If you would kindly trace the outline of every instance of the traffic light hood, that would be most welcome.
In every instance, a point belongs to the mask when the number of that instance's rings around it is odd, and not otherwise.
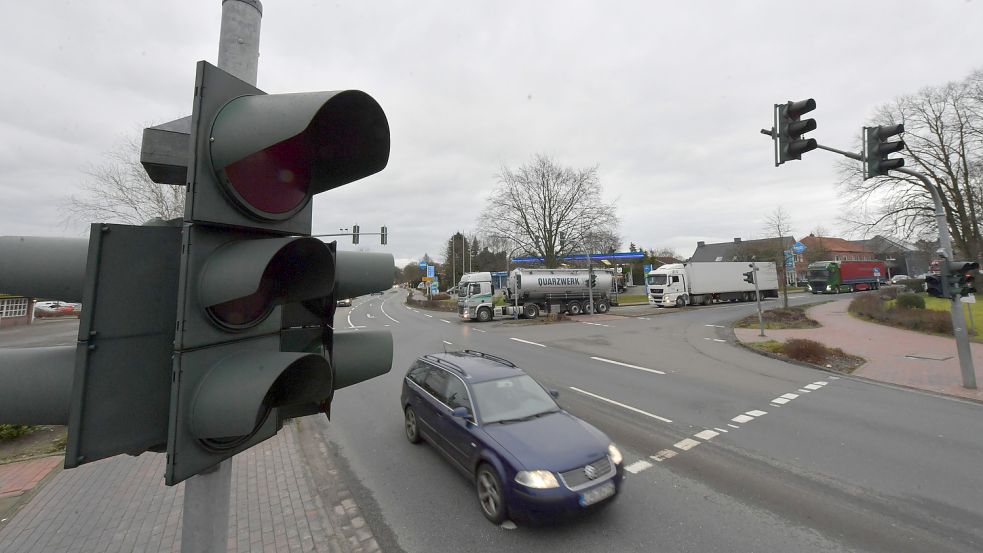
[[[372,97],[361,91],[350,90],[338,92],[315,92],[288,94],[239,96],[226,103],[215,116],[210,135],[210,157],[216,175],[240,204],[261,219],[281,219],[291,216],[304,206],[311,196],[360,179],[380,171],[387,165],[390,148],[390,136],[388,122],[382,109]]]

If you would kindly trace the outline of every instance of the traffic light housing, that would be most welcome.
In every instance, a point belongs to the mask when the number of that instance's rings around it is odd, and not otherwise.
[[[191,129],[188,195],[182,231],[167,439],[166,485],[176,484],[276,434],[287,418],[329,411],[335,388],[389,371],[393,344],[388,332],[367,332],[353,339],[333,331],[335,296],[351,297],[351,280],[361,280],[363,290],[382,279],[389,288],[393,263],[391,255],[351,253],[347,256],[310,235],[312,196],[381,171],[389,161],[389,125],[379,104],[361,91],[321,92],[269,95],[207,63],[198,62]],[[364,255],[385,255],[366,262]]]
[[[388,231],[386,226],[382,226],[381,229],[381,245],[387,245],[388,241]]]
[[[931,296],[940,298],[945,297],[943,281],[942,276],[935,274],[930,274],[926,276],[926,291]]]
[[[353,245],[358,245],[360,238],[359,236],[360,232],[360,228],[357,224],[352,226],[352,241]]]
[[[754,273],[753,271],[749,271],[744,273],[743,272],[744,280],[747,283],[753,284],[754,282]]]
[[[889,154],[901,151],[905,148],[904,140],[890,141],[886,140],[904,132],[903,124],[883,126],[864,127],[864,146],[863,157],[865,161],[863,165],[865,180],[874,177],[887,175],[889,170],[897,169],[904,166],[904,158],[888,158]]]
[[[968,261],[950,261],[945,263],[945,277],[947,288],[946,292],[951,299],[955,300],[960,297],[972,295],[976,293],[975,282],[975,276],[979,269],[979,263]]]
[[[589,279],[589,284],[591,288],[592,288],[596,287],[597,275],[592,273],[591,272]]]
[[[818,147],[817,141],[813,139],[806,139],[801,136],[805,133],[815,130],[817,126],[815,119],[800,119],[803,115],[816,109],[815,99],[810,99],[795,101],[775,105],[775,132],[774,141],[776,150],[775,157],[777,166],[791,160],[801,160],[801,155]]]

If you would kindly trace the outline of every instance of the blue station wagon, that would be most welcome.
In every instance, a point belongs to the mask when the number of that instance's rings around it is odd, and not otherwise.
[[[424,355],[412,365],[404,379],[401,397],[406,437],[411,443],[427,440],[457,468],[473,479],[482,513],[492,522],[500,523],[507,519],[536,522],[590,510],[611,502],[620,490],[623,474],[621,453],[603,432],[561,409],[555,402],[556,392],[550,392],[514,364],[500,357],[470,350]]]

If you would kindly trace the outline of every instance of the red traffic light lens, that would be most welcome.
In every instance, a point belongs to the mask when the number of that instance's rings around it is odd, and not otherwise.
[[[232,187],[242,200],[260,211],[272,214],[287,214],[301,207],[307,200],[311,174],[310,156],[305,145],[305,135],[298,135],[288,140],[259,151],[225,167],[225,173]]]
[[[263,276],[256,292],[250,295],[232,300],[209,307],[207,311],[220,325],[233,329],[241,329],[251,327],[266,318],[274,306],[275,292],[275,276],[268,270]]]

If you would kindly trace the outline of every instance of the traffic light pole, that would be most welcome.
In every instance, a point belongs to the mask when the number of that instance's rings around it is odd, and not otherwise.
[[[758,315],[760,332],[759,336],[764,337],[765,335],[765,330],[762,310],[760,293],[758,281],[758,269],[756,261],[752,261],[751,266],[753,273],[753,280],[755,288],[755,295]]]
[[[965,317],[960,300],[951,301],[950,312],[960,365],[963,387],[969,389],[977,389],[974,364],[966,326]],[[946,261],[952,260],[953,254],[949,232],[941,197],[935,185],[922,173],[903,168],[894,168],[893,170],[919,179],[925,189],[929,191],[933,199],[938,230],[939,234],[940,252]],[[863,156],[819,144],[817,148],[840,154],[851,159],[864,162]]]
[[[186,480],[183,503],[181,553],[202,553],[227,550],[231,490],[232,458],[220,462],[213,470],[195,475]],[[218,59],[218,67],[255,86],[257,82],[260,32],[262,13],[262,5],[259,0],[223,0]]]

